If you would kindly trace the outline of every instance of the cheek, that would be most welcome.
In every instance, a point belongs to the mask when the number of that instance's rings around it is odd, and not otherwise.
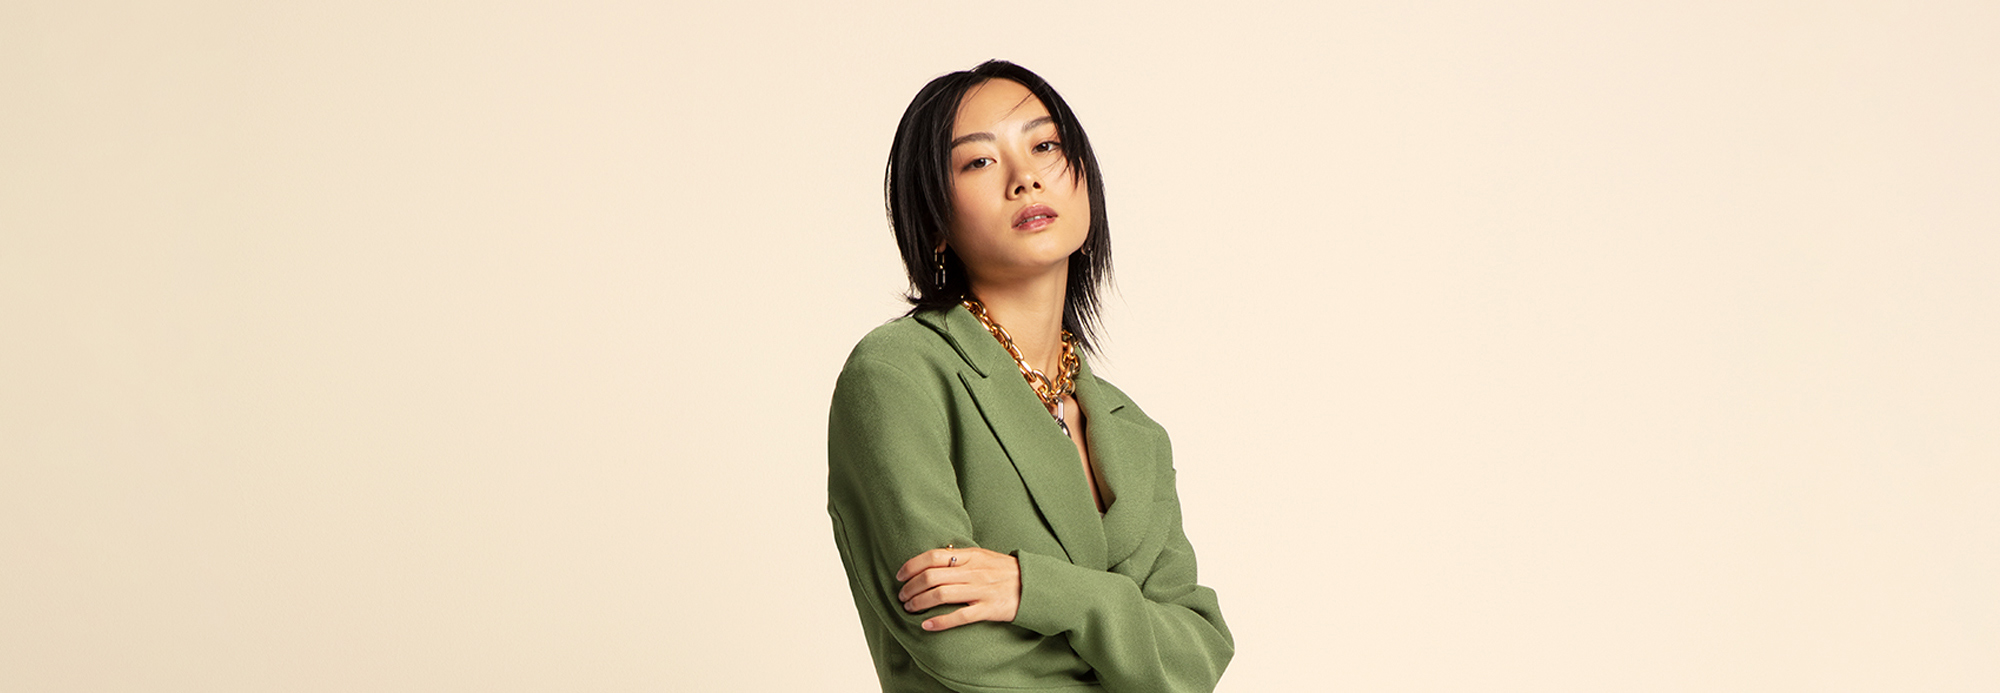
[[[1080,206],[1087,211],[1089,204],[1088,187],[1077,169],[1059,163],[1060,168],[1051,179],[1056,181],[1053,190],[1063,197],[1065,203],[1073,207]]]
[[[953,225],[951,232],[955,234],[964,226],[968,219],[973,197],[962,183],[955,181],[950,190],[950,200],[953,212],[951,221]]]
[[[966,182],[954,181],[951,193],[953,213],[954,232],[976,228],[992,214],[992,209],[996,206],[990,196],[979,194],[974,185]]]
[[[1087,186],[1081,180],[1073,179],[1074,185],[1065,186],[1066,200],[1066,206],[1081,213],[1079,216],[1087,220],[1091,213],[1092,203]]]

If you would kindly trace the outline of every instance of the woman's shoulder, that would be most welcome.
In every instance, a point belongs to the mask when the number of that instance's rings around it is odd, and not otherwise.
[[[871,330],[852,349],[843,367],[843,377],[850,377],[854,374],[898,371],[908,376],[952,370],[952,362],[960,360],[957,352],[942,330],[942,317],[939,311],[917,311],[890,321]]]
[[[919,317],[922,313],[913,312],[889,321],[874,328],[859,340],[850,356],[858,355],[866,357],[892,356],[929,349],[942,344],[940,336]]]

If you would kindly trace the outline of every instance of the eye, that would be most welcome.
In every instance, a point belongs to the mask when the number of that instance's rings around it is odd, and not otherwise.
[[[980,157],[971,160],[964,165],[963,170],[973,170],[983,168],[993,164],[995,160],[985,157]]]
[[[1034,146],[1032,150],[1037,153],[1044,153],[1056,150],[1061,148],[1061,144],[1053,140],[1042,142]]]

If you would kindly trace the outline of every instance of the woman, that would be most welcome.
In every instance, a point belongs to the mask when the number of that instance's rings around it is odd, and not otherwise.
[[[1167,435],[1120,391],[1094,376],[1083,356],[1095,327],[1099,285],[1111,267],[1100,175],[1087,139],[1066,104],[1040,77],[1012,63],[991,61],[926,84],[906,110],[892,145],[886,179],[889,214],[913,286],[911,314],[875,329],[854,348],[837,382],[829,424],[829,507],[836,540],[883,688],[892,691],[1090,689],[1157,692],[1211,690],[1234,652],[1213,591],[1197,584],[1194,555],[1182,528]]]

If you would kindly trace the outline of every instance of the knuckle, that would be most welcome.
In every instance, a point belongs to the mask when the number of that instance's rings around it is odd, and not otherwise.
[[[985,609],[978,605],[969,605],[958,610],[955,614],[961,623],[968,623],[987,620]]]

